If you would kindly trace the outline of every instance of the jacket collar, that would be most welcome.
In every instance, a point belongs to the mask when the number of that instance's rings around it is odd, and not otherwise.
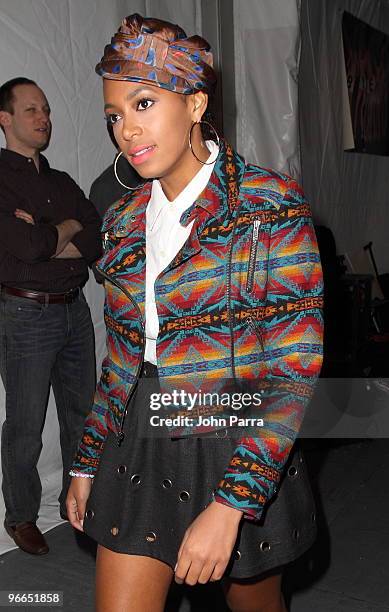
[[[229,144],[221,139],[219,154],[213,172],[207,185],[194,203],[182,214],[181,223],[186,226],[196,215],[196,208],[200,207],[210,215],[219,220],[232,216],[238,204],[239,189],[242,181],[245,169],[245,162],[243,158],[233,151]],[[117,235],[123,237],[127,235],[140,224],[144,222],[146,208],[151,195],[152,181],[147,181],[141,188],[127,193],[109,208],[104,217],[102,228],[102,232],[106,232],[115,225]]]
[[[245,168],[245,162],[242,157],[232,150],[231,146],[222,139],[220,142],[220,151],[215,166],[214,170],[207,185],[194,204],[193,208],[200,207],[207,211],[208,214],[219,220],[232,216],[237,206],[240,186],[243,179]],[[189,219],[185,222],[189,222],[192,216],[189,208],[188,215]]]

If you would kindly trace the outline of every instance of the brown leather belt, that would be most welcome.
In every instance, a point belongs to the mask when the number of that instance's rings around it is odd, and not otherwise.
[[[1,292],[7,294],[19,297],[33,300],[42,304],[62,304],[74,302],[81,294],[81,287],[76,288],[64,293],[47,293],[21,289],[13,287],[9,287],[2,285],[1,288]]]

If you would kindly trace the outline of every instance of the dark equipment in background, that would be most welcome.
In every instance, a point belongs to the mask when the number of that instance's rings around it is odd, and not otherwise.
[[[321,377],[329,378],[370,377],[389,377],[389,274],[379,274],[374,258],[371,242],[363,248],[369,252],[377,279],[385,299],[372,300],[371,292],[373,275],[365,274],[348,274],[342,263],[343,257],[337,255],[335,240],[331,230],[327,227],[319,225],[315,227],[322,264],[324,284],[324,359]]]
[[[376,278],[383,295],[386,300],[389,300],[389,273],[379,274],[374,255],[373,250],[373,242],[371,241],[363,247],[364,251],[368,251],[372,265],[375,272]]]

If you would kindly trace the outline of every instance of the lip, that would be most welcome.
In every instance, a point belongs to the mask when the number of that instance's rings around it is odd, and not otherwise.
[[[141,145],[131,149],[128,153],[128,157],[129,157],[133,165],[138,165],[144,163],[154,152],[156,148],[156,145]]]

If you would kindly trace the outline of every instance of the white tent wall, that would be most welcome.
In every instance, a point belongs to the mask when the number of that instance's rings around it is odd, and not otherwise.
[[[213,47],[217,63],[221,64],[223,72],[223,98],[225,133],[248,161],[276,168],[299,177],[299,159],[297,141],[297,86],[296,79],[299,53],[298,12],[299,0],[171,0],[81,0],[0,0],[0,84],[16,76],[26,76],[35,80],[45,92],[52,109],[53,133],[47,156],[52,166],[67,171],[88,194],[91,183],[113,159],[114,151],[106,132],[102,109],[101,79],[94,73],[94,66],[102,54],[103,48],[125,15],[135,11],[179,23],[189,34],[203,32]],[[39,524],[44,530],[59,523],[57,500],[60,487],[61,467],[58,430],[54,401],[50,398],[43,438],[43,450],[39,466],[43,487],[42,503]],[[105,349],[105,334],[102,320],[103,290],[91,279],[85,288],[95,326],[97,363],[99,368]],[[11,548],[13,544],[1,527],[4,514],[3,498],[0,494],[0,554]],[[4,420],[4,391],[0,383],[0,423]]]
[[[303,0],[301,16],[302,22],[302,49],[299,85],[300,129],[303,185],[313,210],[315,221],[328,226],[334,232],[338,253],[348,253],[356,265],[355,271],[361,273],[371,273],[372,269],[362,246],[372,240],[379,270],[384,272],[389,270],[389,252],[387,246],[387,239],[389,224],[389,209],[387,196],[389,163],[389,157],[343,152],[342,76],[343,70],[341,26],[342,12],[346,10],[371,25],[389,34],[389,9],[387,0]]]

